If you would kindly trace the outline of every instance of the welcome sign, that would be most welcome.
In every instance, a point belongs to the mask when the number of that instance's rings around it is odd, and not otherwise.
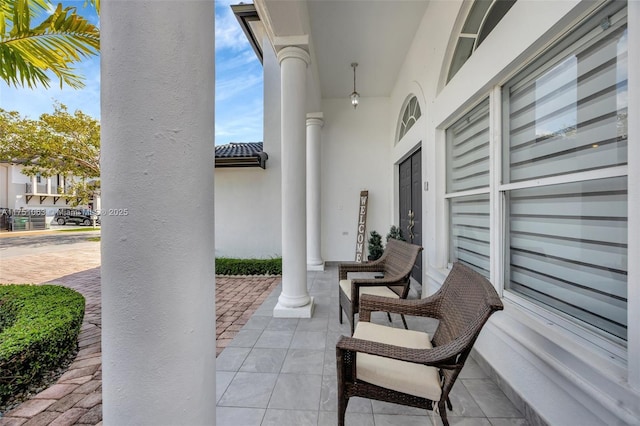
[[[367,216],[368,196],[368,191],[360,191],[359,203],[358,218],[357,234],[356,245],[356,254],[355,258],[356,262],[364,262],[364,244],[366,236],[366,220]]]

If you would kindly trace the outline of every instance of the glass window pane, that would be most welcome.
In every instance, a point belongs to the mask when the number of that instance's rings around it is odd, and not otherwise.
[[[460,37],[458,40],[450,67],[447,82],[451,80],[472,54],[475,38]]]
[[[447,142],[447,193],[450,193],[486,187],[489,186],[489,103],[487,99],[446,130]]]
[[[476,0],[473,5],[466,20],[462,29],[462,33],[469,34],[477,34],[479,30],[481,24],[487,12],[493,1],[494,0]]]
[[[413,96],[409,101],[404,110],[403,115],[401,127],[398,139],[399,142],[403,137],[415,123],[421,114],[419,105],[417,97]]]
[[[601,31],[601,35],[586,42],[580,39],[565,47],[563,56],[545,60],[544,66],[537,62],[526,69],[506,86],[504,116],[507,138],[503,179],[507,183],[627,164],[627,30],[625,24],[605,31]]]
[[[490,233],[490,227],[489,193],[474,196],[450,198],[450,262],[459,261],[468,265],[488,278],[490,269],[490,247],[489,243]]]
[[[590,325],[620,338],[626,339],[627,319],[627,177],[619,177],[510,191],[507,195],[508,219],[508,232],[505,288],[560,312],[579,319]]]
[[[488,35],[495,27],[506,14],[514,4],[515,4],[516,0],[501,0],[495,2],[488,13],[486,18],[478,35],[478,39],[476,47],[480,45]]]

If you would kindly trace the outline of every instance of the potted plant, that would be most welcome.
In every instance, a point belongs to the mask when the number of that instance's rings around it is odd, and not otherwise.
[[[383,253],[382,236],[374,230],[370,232],[370,236],[368,240],[368,260],[371,261],[379,259]]]
[[[403,235],[402,232],[401,228],[394,225],[392,225],[389,232],[386,236],[386,240],[387,242],[391,239],[396,239],[402,241],[406,241],[406,240]]]

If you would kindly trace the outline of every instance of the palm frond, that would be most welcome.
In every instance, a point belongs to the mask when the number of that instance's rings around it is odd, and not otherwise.
[[[99,29],[77,14],[74,7],[63,8],[60,3],[53,13],[36,27],[30,29],[30,17],[32,10],[28,8],[29,0],[7,0],[13,4],[13,25],[8,35],[0,31],[0,76],[10,85],[34,88],[37,83],[49,87],[50,79],[46,71],[50,71],[59,78],[61,88],[65,84],[75,88],[83,87],[82,78],[76,74],[72,65],[85,58],[99,53]],[[32,0],[37,3],[46,3],[46,0]]]

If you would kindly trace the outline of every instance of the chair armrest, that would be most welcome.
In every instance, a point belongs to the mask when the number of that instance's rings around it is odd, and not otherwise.
[[[347,279],[347,274],[350,272],[384,272],[384,261],[380,259],[372,262],[361,263],[357,262],[351,262],[343,263],[339,264],[339,279],[342,280]]]
[[[440,299],[437,292],[435,295],[425,299],[410,300],[408,299],[394,299],[385,297],[366,294],[360,298],[359,321],[370,321],[370,316],[371,312],[380,311],[399,314],[427,317],[440,319]]]
[[[419,364],[448,369],[456,368],[455,360],[459,352],[454,349],[451,345],[446,345],[429,349],[419,349],[409,348],[349,337],[342,335],[336,345],[336,350],[363,353]]]
[[[396,286],[403,285],[407,282],[404,279],[395,277],[380,277],[378,278],[356,278],[351,280],[352,286],[360,287],[377,286]]]

